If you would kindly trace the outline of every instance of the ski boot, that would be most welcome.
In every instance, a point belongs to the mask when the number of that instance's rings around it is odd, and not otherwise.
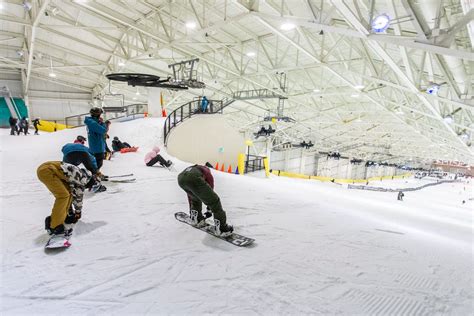
[[[90,190],[95,193],[98,193],[103,192],[107,190],[107,188],[99,183],[98,183],[94,185],[93,185],[91,189]]]
[[[205,217],[201,215],[200,217],[198,211],[194,210],[191,210],[190,213],[190,221],[192,225],[199,228],[203,227],[207,225],[206,221],[206,217]]]
[[[220,237],[227,237],[233,234],[233,227],[232,225],[224,224],[226,225],[221,225],[219,220],[215,219],[214,220],[215,224],[214,231],[215,234]]]

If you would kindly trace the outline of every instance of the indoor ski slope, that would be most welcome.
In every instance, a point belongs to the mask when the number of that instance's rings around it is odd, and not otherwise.
[[[84,128],[34,136],[9,136],[7,130],[1,130],[1,216],[2,258],[0,315],[64,314],[69,315],[164,315],[234,314],[238,315],[313,314],[446,315],[467,315],[473,313],[473,246],[472,223],[473,201],[472,184],[445,184],[406,194],[403,202],[396,201],[396,194],[350,190],[336,184],[274,177],[267,179],[214,172],[216,188],[231,223],[238,232],[256,239],[253,248],[239,248],[176,221],[172,213],[188,209],[186,196],[178,187],[175,173],[159,167],[145,167],[143,157],[152,146],[161,142],[161,119],[144,119],[112,124],[110,134],[141,148],[137,153],[119,154],[104,164],[104,173],[111,175],[133,172],[138,180],[133,184],[107,184],[109,192],[87,195],[84,202],[83,217],[76,227],[71,248],[55,254],[46,254],[43,249],[47,236],[43,229],[44,217],[49,214],[54,199],[36,176],[36,168],[44,161],[61,159],[61,147],[79,134],[86,135]],[[175,167],[180,172],[187,164],[177,162]]]

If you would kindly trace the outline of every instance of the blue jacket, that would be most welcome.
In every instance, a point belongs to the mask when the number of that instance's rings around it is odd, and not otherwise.
[[[205,112],[209,103],[208,99],[204,96],[203,97],[201,101],[201,109],[204,113]]]
[[[77,165],[77,164],[70,160],[74,160],[77,158],[80,160],[80,157],[72,157],[71,156],[67,157],[70,153],[77,152],[83,152],[87,153],[89,160],[89,161],[93,170],[97,170],[97,163],[95,158],[90,152],[88,147],[79,143],[68,143],[62,147],[63,158],[63,162],[67,162],[72,164]],[[89,163],[87,162],[82,161],[77,161],[77,163],[83,163],[86,168],[89,169],[88,166]],[[85,155],[84,158],[85,160]]]
[[[84,122],[87,127],[89,147],[92,154],[102,153],[106,152],[105,140],[105,136],[107,132],[107,129],[104,123],[99,123],[97,120],[89,116],[85,118]]]

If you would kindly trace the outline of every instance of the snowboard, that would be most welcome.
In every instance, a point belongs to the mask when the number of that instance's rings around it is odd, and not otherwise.
[[[179,221],[187,224],[195,228],[205,232],[217,238],[221,239],[239,247],[245,247],[251,245],[254,241],[254,239],[241,235],[234,233],[233,232],[230,236],[224,237],[215,234],[214,230],[214,226],[209,224],[203,227],[197,227],[192,224],[190,219],[189,214],[182,212],[175,213],[175,218]]]
[[[50,249],[67,248],[71,246],[71,244],[68,239],[62,236],[51,236],[45,246],[45,249]]]
[[[128,174],[118,175],[107,176],[108,179],[115,178],[129,177],[135,175],[132,173]]]

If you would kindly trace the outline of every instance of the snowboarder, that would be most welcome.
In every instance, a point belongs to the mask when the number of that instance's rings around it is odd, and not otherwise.
[[[161,149],[157,146],[156,146],[148,153],[147,153],[144,160],[146,165],[150,167],[154,165],[158,162],[160,162],[160,165],[164,167],[168,168],[172,165],[172,161],[170,160],[166,161],[159,153]]]
[[[403,201],[404,193],[401,191],[399,191],[397,198],[397,200],[402,201]]]
[[[15,135],[15,132],[18,136],[19,134],[19,132],[17,126],[18,119],[11,116],[10,115],[9,121],[10,129],[11,127],[10,135]]]
[[[90,115],[85,118],[84,122],[87,127],[89,142],[89,147],[90,151],[96,159],[98,171],[102,167],[105,156],[106,148],[105,138],[110,124],[108,120],[105,124],[100,116],[103,112],[102,108],[95,107],[90,110]]]
[[[234,228],[226,223],[226,214],[222,207],[219,196],[214,192],[214,180],[209,168],[199,165],[195,165],[187,168],[178,175],[178,185],[187,193],[190,210],[190,215],[192,223],[199,228],[207,224],[205,221],[206,217],[202,214],[202,203],[205,203],[214,216],[214,219],[216,223],[216,235],[225,236],[231,235]]]
[[[35,129],[35,131],[34,135],[39,135],[38,130],[38,126],[43,126],[40,123],[40,118],[37,118],[32,121],[32,122]]]
[[[121,142],[117,136],[116,135],[113,139],[112,144],[112,149],[115,151],[119,151],[124,148],[129,148],[133,147],[131,146],[126,142]]]
[[[90,188],[95,182],[94,178],[91,173],[84,168],[80,168],[70,164],[58,161],[49,161],[40,165],[37,170],[38,179],[42,182],[55,197],[55,201],[50,216],[45,218],[45,228],[52,237],[60,237],[64,238],[70,236],[72,232],[73,226],[81,217],[83,193],[85,188]]]

